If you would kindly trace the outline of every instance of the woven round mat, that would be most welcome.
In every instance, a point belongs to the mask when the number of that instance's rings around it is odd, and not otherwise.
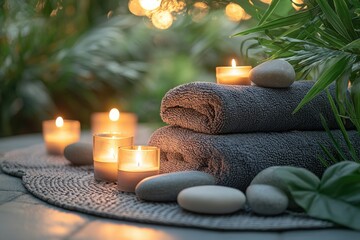
[[[36,169],[61,168],[70,166],[75,167],[66,159],[62,156],[58,155],[51,155],[47,154],[44,144],[40,144],[25,148],[8,152],[3,156],[1,158],[1,167],[4,172],[10,175],[20,177],[24,175],[26,171]],[[92,166],[83,166],[78,168],[92,169]]]
[[[148,223],[222,230],[277,230],[300,229],[326,228],[335,226],[332,223],[307,217],[305,214],[294,213],[288,212],[278,216],[268,217],[255,215],[248,210],[242,210],[230,215],[207,215],[191,213],[181,209],[176,203],[157,203],[141,201],[134,194],[121,192],[117,190],[116,184],[95,181],[91,167],[74,167],[65,162],[59,157],[47,157],[40,154],[38,146],[25,149],[6,155],[7,160],[1,163],[1,167],[12,173],[23,174],[22,178],[24,186],[35,196],[51,204],[67,209],[109,218]]]

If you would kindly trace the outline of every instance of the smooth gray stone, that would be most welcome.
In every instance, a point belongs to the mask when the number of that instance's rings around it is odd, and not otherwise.
[[[278,188],[284,192],[288,197],[289,201],[288,207],[289,209],[298,211],[300,208],[295,202],[290,193],[286,185],[279,176],[274,173],[275,170],[280,168],[283,166],[273,166],[265,169],[258,173],[252,181],[250,185],[257,184],[270,185]]]
[[[273,60],[265,62],[253,68],[250,73],[249,77],[251,81],[257,85],[262,87],[277,88],[286,88],[293,84],[295,80],[295,71],[293,67],[288,62],[283,60],[277,59],[278,60]]]
[[[81,165],[89,165],[93,164],[93,151],[92,144],[83,142],[78,142],[68,145],[64,150],[64,154],[65,158],[71,162],[72,164],[80,166]]]
[[[183,171],[177,172],[163,174],[146,178],[137,184],[135,191],[136,195],[141,199],[149,201],[168,202],[172,201],[176,201],[178,195],[180,191],[186,188],[202,185],[211,185],[215,184],[215,180],[213,176],[207,173],[202,172],[198,171]]]
[[[254,212],[261,215],[277,215],[283,213],[287,209],[289,201],[287,195],[283,191],[276,187],[269,185],[255,184],[249,186],[246,191],[246,197],[249,205]]]
[[[258,184],[271,185],[278,188],[287,193],[288,193],[288,191],[286,185],[279,176],[278,176],[273,172],[277,169],[281,168],[281,166],[273,166],[265,169],[258,173],[251,182],[251,184],[249,185]]]
[[[235,212],[241,209],[245,205],[246,199],[245,195],[241,191],[237,189],[228,187],[212,185],[213,186],[207,185],[209,186],[198,186],[185,189],[179,193],[177,200],[179,205],[186,210],[198,213],[211,214],[227,214]]]

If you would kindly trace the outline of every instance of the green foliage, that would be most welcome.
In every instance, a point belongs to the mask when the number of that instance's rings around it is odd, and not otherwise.
[[[360,23],[359,0],[305,0],[301,10],[293,13],[288,16],[271,18],[273,8],[280,3],[274,0],[260,21],[258,26],[241,32],[235,35],[246,35],[252,33],[262,33],[262,35],[254,37],[258,42],[265,50],[267,54],[267,59],[281,58],[290,62],[296,70],[298,79],[317,79],[317,81],[302,100],[294,111],[296,112],[330,85],[335,82],[336,86],[336,106],[331,98],[333,111],[347,144],[354,162],[359,160],[355,153],[354,148],[348,140],[343,121],[350,120],[360,133],[360,93],[359,89],[360,83],[360,52],[359,29]],[[351,81],[351,98],[348,97],[348,85]],[[331,162],[335,161],[334,157],[327,154]],[[339,152],[340,159],[344,160]],[[325,148],[325,153],[329,153]],[[284,0],[280,2],[288,2]]]
[[[338,99],[344,101],[346,89],[339,86],[347,86],[349,79],[352,84],[359,82],[360,72],[360,64],[359,31],[360,21],[358,8],[360,1],[356,0],[306,0],[303,6],[304,9],[285,17],[269,20],[269,14],[264,14],[262,19],[259,25],[251,29],[241,32],[235,35],[244,35],[257,32],[261,32],[265,34],[255,38],[266,50],[270,59],[275,58],[282,58],[293,64],[298,74],[298,78],[318,78],[319,82],[310,91],[299,105],[296,111],[312,99],[332,82],[336,82],[338,87],[337,91]],[[354,109],[358,114],[360,111],[360,101],[353,101]],[[274,0],[266,13],[271,13],[270,9],[279,2]],[[351,118],[352,122],[359,121],[359,114],[356,119]]]
[[[349,161],[344,161],[327,168],[320,181],[313,173],[305,169],[293,167],[281,167],[275,170],[275,174],[279,177],[286,183],[288,188],[296,203],[305,210],[308,215],[318,218],[331,221],[336,223],[356,230],[360,230],[360,170],[360,164]]]
[[[16,1],[5,1],[1,7],[1,13],[0,58],[0,107],[1,112],[0,125],[0,136],[29,131],[40,130],[42,120],[52,118],[56,113],[68,118],[75,118],[80,120],[84,123],[88,122],[91,111],[102,109],[108,104],[109,99],[115,98],[118,102],[123,99],[122,93],[128,92],[143,74],[147,65],[142,61],[138,61],[134,55],[139,54],[136,46],[129,44],[124,48],[125,36],[133,34],[133,25],[141,20],[131,16],[116,18],[109,20],[90,31],[86,32],[90,25],[89,18],[95,13],[90,11],[92,4],[99,6],[95,1],[79,2],[69,2],[60,6],[61,2],[47,1]]]
[[[194,81],[215,81],[215,66],[228,64],[231,57],[238,58],[239,44],[236,40],[227,38],[239,25],[229,22],[224,16],[223,9],[219,11],[228,1],[224,1],[218,5],[211,3],[212,11],[200,22],[194,23],[189,15],[179,15],[170,30],[162,31],[152,28],[147,19],[134,16],[127,11],[127,0],[117,1],[41,1],[7,0],[0,3],[0,136],[37,131],[41,131],[41,120],[53,118],[57,115],[80,120],[83,128],[88,128],[91,113],[95,111],[106,111],[112,107],[117,107],[121,110],[134,112],[139,115],[140,121],[159,122],[159,110],[161,99],[169,89],[183,83]],[[112,17],[107,16],[111,9]]]

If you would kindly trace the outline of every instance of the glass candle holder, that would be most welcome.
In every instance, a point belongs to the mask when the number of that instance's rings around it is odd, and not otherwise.
[[[110,118],[109,113],[110,112],[96,112],[98,113],[93,113],[91,116],[91,126],[92,132],[93,134],[105,132],[115,132],[130,136],[135,136],[136,132],[137,124],[137,115],[133,113],[125,112],[120,112],[118,118]]]
[[[129,147],[123,147],[119,148],[118,161],[118,179],[117,183],[119,191],[130,192],[134,192],[137,184],[144,178],[159,174],[160,156],[160,149],[156,147],[152,146],[133,146]]]
[[[125,136],[119,133],[102,133],[98,134],[93,134],[93,149],[94,171],[94,176],[96,180],[112,182],[116,182],[117,178],[118,158],[118,148],[120,147],[133,145],[133,136]]]
[[[68,145],[79,141],[80,137],[80,122],[73,120],[63,120],[60,116],[55,120],[47,120],[42,122],[43,138],[45,143],[46,149],[49,154],[62,155],[65,147]]]
[[[232,66],[224,66],[216,67],[216,76],[217,82],[218,84],[235,85],[251,85],[251,82],[249,78],[249,75],[252,68],[251,66],[236,66],[236,62],[234,58],[232,61]]]

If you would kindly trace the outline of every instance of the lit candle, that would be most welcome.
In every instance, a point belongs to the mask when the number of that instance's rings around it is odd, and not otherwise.
[[[252,68],[251,66],[236,66],[236,62],[233,58],[232,61],[232,66],[230,67],[220,66],[222,67],[216,67],[216,76],[217,82],[218,84],[237,85],[251,85],[251,81],[249,79],[249,73]]]
[[[117,184],[120,191],[130,192],[134,192],[137,184],[144,178],[159,174],[160,152],[159,148],[152,146],[132,146],[130,147],[123,147],[119,148],[118,163],[118,180]]]
[[[135,136],[137,125],[137,118],[136,114],[132,113],[122,112],[120,113],[118,109],[114,108],[109,112],[103,112],[93,113],[91,117],[91,125],[93,134],[99,133],[110,132],[115,132],[125,134],[123,135]]]
[[[55,120],[49,120],[43,121],[43,136],[48,154],[58,154],[62,155],[65,147],[70,144],[79,141],[80,137],[80,122],[72,120],[65,120],[61,117],[59,117]]]
[[[96,180],[100,180],[112,182],[116,182],[117,178],[118,148],[124,146],[129,146],[133,145],[133,136],[125,136],[121,134],[117,133],[102,133],[100,134],[95,134],[93,137],[93,149],[94,171],[94,176]]]

